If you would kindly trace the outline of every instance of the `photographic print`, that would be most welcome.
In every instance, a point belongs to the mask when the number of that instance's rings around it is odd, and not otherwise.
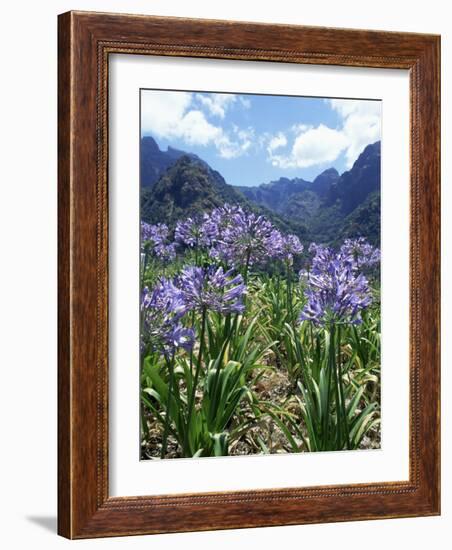
[[[141,403],[140,452],[141,460],[378,449],[380,445],[380,218],[381,100],[142,89],[140,93],[140,389]]]

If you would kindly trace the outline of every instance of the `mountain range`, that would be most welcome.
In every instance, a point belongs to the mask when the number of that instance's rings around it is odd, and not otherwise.
[[[339,174],[335,168],[326,169],[311,182],[300,178],[283,178],[253,187],[234,186],[227,183],[222,176],[198,156],[170,147],[165,151],[160,150],[155,140],[150,136],[144,136],[141,141],[140,161],[141,177],[141,215],[143,220],[152,223],[164,222],[172,226],[176,220],[210,210],[225,203],[237,204],[264,215],[283,231],[296,233],[304,242],[314,241],[329,244],[336,244],[348,237],[364,236],[374,245],[380,245],[380,172],[381,152],[380,141],[366,146],[349,171]]]
[[[171,167],[179,158],[186,155],[193,159],[202,160],[195,155],[173,148],[169,146],[166,151],[162,151],[152,136],[145,136],[141,138],[140,149],[140,183],[141,187],[151,187],[167,169]]]

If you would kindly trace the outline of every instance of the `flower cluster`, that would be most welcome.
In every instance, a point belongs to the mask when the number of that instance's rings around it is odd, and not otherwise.
[[[203,226],[205,233],[209,238],[212,245],[217,242],[221,242],[226,238],[234,223],[234,216],[243,211],[240,206],[233,206],[226,204],[224,206],[213,209],[210,214],[206,215],[204,221]]]
[[[209,246],[211,242],[209,228],[207,224],[209,218],[206,214],[202,217],[204,218],[196,219],[190,217],[183,221],[177,222],[175,230],[175,240],[179,243],[191,248],[203,248]]]
[[[160,278],[152,291],[147,287],[143,288],[141,301],[142,323],[142,351],[149,348],[162,351],[168,355],[177,348],[191,349],[194,343],[195,335],[193,330],[185,327],[182,321],[187,313],[193,311],[215,311],[223,314],[232,313],[243,313],[244,309],[243,299],[246,293],[246,289],[241,275],[233,275],[232,270],[224,272],[222,267],[203,268],[190,266],[184,268],[174,280]]]
[[[222,267],[213,267],[205,268],[190,266],[184,268],[178,277],[177,282],[186,305],[190,309],[196,311],[210,310],[219,312],[224,314],[231,313],[242,313],[244,309],[243,299],[246,293],[246,289],[241,275],[233,275],[232,270],[224,272]]]
[[[226,235],[226,245],[227,255],[229,255],[234,263],[245,261],[247,265],[251,265],[262,262],[267,259],[268,255],[269,243],[273,230],[272,224],[264,218],[253,213],[248,213],[241,211],[234,216],[234,223],[229,229]]]
[[[356,264],[351,256],[340,251],[336,252],[330,248],[319,245],[311,245],[310,250],[314,255],[310,271],[303,271],[300,275],[306,282],[305,294],[307,302],[300,315],[300,320],[309,320],[319,325],[326,325],[332,323],[348,323],[357,324],[361,323],[361,311],[370,305],[372,300],[367,278],[362,274],[357,272]]]
[[[187,310],[181,291],[169,280],[161,278],[151,292],[146,286],[142,292],[141,304],[142,320],[142,350],[149,346],[153,349],[163,351],[166,355],[179,347],[190,349],[194,342],[194,333],[192,329],[188,329],[183,326],[181,321]]]
[[[210,240],[211,246],[210,253],[212,257],[233,265],[245,264],[247,266],[264,263],[270,259],[281,259],[292,262],[294,254],[300,254],[303,248],[298,238],[294,235],[283,236],[264,216],[243,210],[240,206],[232,206],[226,205],[214,210],[205,220],[203,225],[204,233]]]
[[[297,236],[292,234],[284,235],[277,230],[274,230],[269,242],[270,246],[270,256],[274,258],[278,258],[292,265],[294,256],[302,254],[303,250],[303,246]]]
[[[173,260],[176,255],[176,245],[197,249],[204,248],[211,258],[228,265],[245,267],[245,279],[249,266],[276,259],[292,265],[294,256],[302,254],[304,248],[296,235],[284,235],[264,217],[253,212],[248,212],[239,206],[226,205],[198,218],[188,218],[177,223],[174,232],[175,242],[169,242],[169,228],[164,224],[152,225],[142,222],[141,226],[143,255],[151,254],[162,260]],[[194,335],[193,331],[184,327],[180,320],[189,311],[214,311],[225,314],[243,312],[246,287],[242,276],[217,266],[204,267],[185,266],[173,281],[161,279],[153,290],[144,289],[142,302],[143,318],[143,332],[149,341],[163,349],[189,348],[193,345]],[[300,315],[300,320],[309,320],[319,325],[334,323],[350,323],[357,324],[361,322],[361,311],[371,304],[371,296],[368,282],[361,269],[377,264],[380,260],[380,251],[361,238],[345,240],[339,251],[314,243],[308,248],[312,258],[310,269],[300,271],[300,280],[304,282],[307,301]]]
[[[169,243],[169,227],[165,224],[160,224],[152,225],[145,222],[141,222],[141,250],[143,254],[149,253],[164,261],[170,261],[176,258],[176,247],[175,243]]]
[[[381,254],[379,249],[369,244],[365,238],[361,237],[354,239],[346,239],[340,249],[341,254],[351,257],[355,265],[356,269],[372,266],[379,263],[381,258]]]
[[[303,247],[298,237],[294,235],[284,235],[271,224],[264,216],[244,210],[241,206],[226,205],[213,209],[209,214],[205,213],[199,217],[190,217],[183,221],[178,221],[175,228],[174,237],[175,242],[169,243],[169,228],[164,224],[152,225],[142,222],[141,226],[142,236],[142,253],[150,253],[163,260],[171,260],[175,258],[177,245],[195,249],[206,249],[211,258],[232,266],[242,265],[247,267],[258,264],[263,264],[273,259],[278,259],[292,264],[294,256],[302,253]]]

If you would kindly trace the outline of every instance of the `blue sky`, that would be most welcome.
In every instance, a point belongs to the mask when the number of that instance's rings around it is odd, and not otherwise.
[[[365,146],[380,139],[381,133],[381,101],[318,98],[260,95],[146,90],[141,90],[141,135],[152,135],[163,150],[170,146],[197,154],[213,168],[219,171],[228,183],[235,185],[256,185],[283,177],[299,177],[311,180],[324,170],[333,166],[341,173],[350,168]]]

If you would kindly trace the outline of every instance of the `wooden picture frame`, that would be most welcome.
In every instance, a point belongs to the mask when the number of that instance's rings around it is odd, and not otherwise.
[[[433,515],[440,514],[440,212],[440,37],[432,35],[278,25],[82,12],[69,12],[59,16],[58,111],[58,207],[59,211],[58,278],[59,307],[58,324],[58,532],[67,538],[79,538],[313,523]],[[108,62],[110,53],[197,57],[401,69],[409,70],[411,119],[410,154],[410,434],[409,481],[196,494],[138,497],[110,497],[108,487]]]

